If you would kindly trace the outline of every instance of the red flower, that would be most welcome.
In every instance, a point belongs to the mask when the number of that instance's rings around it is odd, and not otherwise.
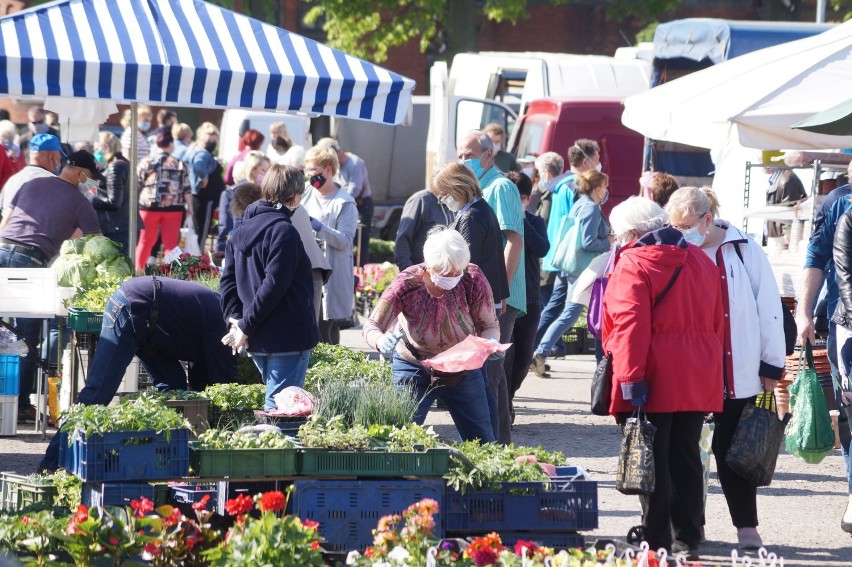
[[[31,519],[27,516],[26,515],[21,518],[21,523],[24,525],[29,525]]]
[[[473,552],[473,558],[477,567],[482,567],[492,565],[497,561],[498,553],[490,548],[480,548]]]
[[[160,546],[154,542],[148,542],[144,547],[144,552],[154,557],[158,556],[161,552]]]
[[[166,524],[170,526],[178,524],[183,518],[182,514],[179,508],[173,508],[170,514],[165,520]]]
[[[197,511],[205,511],[210,498],[210,494],[205,494],[201,500],[192,504],[192,508]]]
[[[250,511],[253,507],[253,502],[252,498],[246,495],[240,494],[235,498],[227,501],[225,505],[225,509],[228,514],[234,516],[240,516]]]
[[[114,546],[118,545],[119,541],[119,539],[115,536],[110,536],[108,540],[109,540],[110,545]]]
[[[190,536],[185,539],[187,547],[191,550],[197,544],[200,540],[201,542],[201,538],[197,536]]]
[[[154,510],[154,505],[152,501],[144,497],[142,497],[138,500],[131,501],[130,505],[133,510],[135,515],[140,518],[145,516]]]
[[[321,547],[320,546],[318,541],[312,541],[310,545],[311,549],[316,550],[317,550]]]
[[[377,557],[378,554],[376,548],[371,546],[366,548],[364,553],[364,557],[366,558],[370,558]]]
[[[88,510],[86,506],[81,503],[78,507],[76,512],[71,521],[75,524],[80,524],[88,519]]]
[[[315,530],[320,526],[319,522],[310,519],[306,519],[302,521],[303,526],[307,528],[308,529]]]
[[[520,557],[524,556],[523,555],[523,548],[526,548],[526,557],[530,558],[535,554],[538,548],[533,542],[522,540],[518,540],[514,547],[515,554]]]
[[[279,491],[270,491],[262,494],[259,504],[260,510],[263,512],[277,512],[284,509],[287,501],[285,495]]]

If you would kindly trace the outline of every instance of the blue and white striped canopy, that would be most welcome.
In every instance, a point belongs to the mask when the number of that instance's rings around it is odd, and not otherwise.
[[[392,124],[400,123],[406,116],[414,86],[412,80],[319,43],[200,0],[61,0],[0,18],[0,93],[27,97],[75,97],[176,106],[264,109],[339,116]]]

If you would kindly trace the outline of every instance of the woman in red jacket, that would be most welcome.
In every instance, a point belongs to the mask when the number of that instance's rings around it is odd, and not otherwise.
[[[610,413],[620,420],[643,405],[649,419],[657,428],[654,444],[656,486],[655,493],[643,498],[645,539],[652,549],[663,548],[676,552],[687,552],[690,560],[696,560],[703,508],[703,471],[699,453],[699,441],[705,414],[721,410],[723,400],[722,362],[723,314],[718,270],[702,251],[684,240],[680,231],[664,225],[667,215],[658,205],[645,198],[633,197],[613,209],[609,219],[621,247],[609,279],[604,301],[603,349],[613,355],[613,386]]]

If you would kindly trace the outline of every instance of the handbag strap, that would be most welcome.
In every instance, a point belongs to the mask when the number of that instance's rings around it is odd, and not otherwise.
[[[799,367],[801,368],[803,359],[806,361],[808,369],[815,370],[815,364],[810,339],[807,339],[804,347],[800,350],[799,357]]]
[[[682,268],[682,266],[676,267],[673,275],[667,285],[660,293],[655,299],[654,307],[667,295],[667,294],[677,279]]]

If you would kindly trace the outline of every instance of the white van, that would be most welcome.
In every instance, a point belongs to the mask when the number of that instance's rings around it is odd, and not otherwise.
[[[262,133],[265,138],[264,144],[261,149],[265,154],[269,143],[269,128],[274,123],[282,121],[286,123],[288,134],[293,144],[302,146],[306,149],[311,148],[310,121],[310,116],[275,112],[263,112],[239,109],[229,109],[224,111],[220,131],[219,155],[227,164],[238,151],[239,136],[250,128]]]

